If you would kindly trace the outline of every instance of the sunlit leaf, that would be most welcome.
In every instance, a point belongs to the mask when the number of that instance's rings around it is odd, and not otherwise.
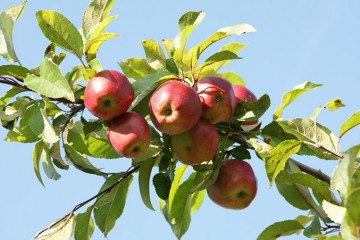
[[[336,223],[341,224],[342,221],[344,217],[346,209],[345,208],[331,203],[325,200],[323,200],[322,205],[323,208],[326,213],[330,219]]]
[[[258,237],[257,240],[274,240],[282,236],[287,236],[292,234],[299,230],[300,230],[304,228],[298,221],[294,220],[285,220],[287,221],[277,222],[275,223],[266,228]]]
[[[360,110],[352,115],[341,125],[340,130],[339,138],[340,138],[347,132],[353,128],[359,125],[360,125]]]
[[[73,92],[69,84],[65,78],[62,74],[58,66],[46,59],[41,62],[40,69],[40,77],[36,75],[32,74],[27,76],[24,81],[25,85],[36,92],[42,95],[52,98],[61,98],[63,97],[73,102],[75,99]]]
[[[360,190],[357,190],[353,192],[348,196],[345,207],[346,207],[346,214],[349,218],[350,221],[355,225],[357,225],[357,229],[359,227],[358,225],[360,222],[360,207],[359,209],[360,201]]]
[[[87,37],[89,32],[91,32],[93,29],[95,27],[105,19],[108,18],[110,12],[115,1],[111,0],[92,0],[90,4],[88,6],[83,15],[82,22],[82,30],[85,37]]]
[[[25,6],[26,5],[26,1],[23,2],[23,3],[17,6],[13,6],[9,8],[3,12],[0,13],[0,55],[2,55],[9,63],[19,62],[19,60],[16,55],[15,48],[14,50],[13,35],[13,29],[15,24],[22,14]]]
[[[271,150],[265,160],[265,164],[266,172],[270,182],[269,185],[271,186],[277,176],[285,167],[285,165],[290,156],[298,152],[301,146],[302,142],[295,140],[286,140]]]
[[[69,240],[73,234],[75,228],[76,220],[75,216],[72,214],[62,219],[58,222],[55,224],[50,225],[48,228],[36,234],[33,238],[37,240]]]
[[[160,45],[155,41],[151,39],[149,40],[140,41],[144,49],[147,61],[151,67],[157,70],[158,70],[165,67],[163,66],[166,66],[165,59],[165,55]]]
[[[336,98],[332,100],[325,104],[324,107],[326,107],[328,110],[333,111],[334,111],[340,108],[345,106],[342,102],[340,98]]]
[[[122,60],[119,64],[124,73],[127,77],[132,78],[137,80],[142,78],[150,74],[156,73],[156,70],[152,68],[146,60],[147,59],[139,58],[130,58],[128,59]]]
[[[171,209],[173,205],[173,200],[175,196],[177,190],[181,184],[181,182],[187,170],[187,165],[183,165],[176,168],[174,178],[172,182],[169,197],[168,202],[169,208],[169,212],[173,211]]]
[[[223,73],[219,73],[218,75],[233,84],[238,84],[244,86],[246,86],[244,81],[243,78],[236,73],[232,72],[221,72]]]
[[[324,126],[309,119],[296,118],[291,120],[282,121],[278,121],[279,125],[283,128],[283,130],[295,136],[299,140],[304,142],[307,146],[309,148],[320,158],[325,159],[338,159],[339,153],[338,144],[338,140],[334,133]]]
[[[321,84],[316,84],[309,82],[305,82],[305,83],[295,86],[293,89],[283,95],[281,105],[277,107],[274,113],[274,117],[273,115],[274,120],[275,120],[282,117],[282,113],[285,108],[295,100],[303,94],[309,91],[310,90],[315,89],[323,85]]]
[[[79,58],[81,58],[83,54],[83,49],[84,45],[83,40],[79,32],[75,26],[64,16],[56,11],[50,10],[40,10],[36,12],[36,18],[38,22],[39,26],[43,33],[50,41],[59,46],[65,50],[70,52],[74,54]]]
[[[100,192],[116,184],[116,186],[112,187],[111,191],[105,194],[100,198],[96,201],[94,208],[94,212],[95,222],[106,238],[107,235],[115,225],[116,220],[122,215],[125,205],[127,195],[128,191],[133,179],[132,174],[123,179],[123,174],[115,174],[109,177],[101,188]],[[118,184],[117,182],[121,180]]]
[[[90,61],[95,58],[98,51],[101,45],[106,41],[112,38],[119,36],[118,34],[114,33],[106,33],[92,39],[88,42],[86,43],[85,50],[86,57],[88,61]]]

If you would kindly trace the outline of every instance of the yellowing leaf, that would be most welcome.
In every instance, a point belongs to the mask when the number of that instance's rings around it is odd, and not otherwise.
[[[41,231],[34,236],[33,238],[37,240],[69,240],[73,234],[76,220],[74,215],[70,213],[70,215],[52,224],[47,228],[45,230]]]

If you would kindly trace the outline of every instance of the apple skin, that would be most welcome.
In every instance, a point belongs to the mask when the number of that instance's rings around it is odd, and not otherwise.
[[[132,87],[126,76],[119,72],[114,70],[105,70],[98,73],[89,80],[85,88],[84,97],[84,104],[87,109],[94,115],[104,120],[110,120],[122,114],[127,111],[134,98],[134,92]]]
[[[170,80],[158,88],[157,88],[151,97],[149,103],[149,115],[155,127],[161,132],[172,135],[178,134],[189,130],[197,123],[200,118],[202,109],[200,100],[196,92],[188,84],[175,80]]]
[[[230,121],[234,113],[235,107],[235,95],[233,89],[232,84],[226,80],[220,77],[214,76],[208,76],[201,79],[195,83],[193,87],[198,94],[200,98],[202,105],[202,118],[207,120],[211,123],[215,124],[221,122],[225,122]]]
[[[177,159],[184,164],[189,165],[198,165],[203,162],[207,162],[213,159],[213,158],[217,152],[217,150],[219,139],[217,128],[212,124],[205,120],[200,119],[193,128],[187,131],[180,134],[171,136],[170,143],[171,148],[176,158]]]
[[[232,159],[230,160],[225,160],[220,168],[218,176],[216,181],[212,185],[207,188],[207,193],[211,200],[220,206],[230,209],[243,209],[249,206],[254,199],[256,195],[257,191],[257,180],[252,168],[246,161]]]
[[[147,122],[141,114],[134,112],[127,112],[123,114],[110,121],[107,132],[107,136],[110,143],[114,150],[123,156],[129,158],[133,158],[138,157],[146,153],[149,146],[151,137],[151,133],[150,128]]]
[[[232,84],[236,100],[236,106],[242,101],[255,102],[258,100],[256,96],[247,88],[241,85],[236,84]],[[241,126],[245,131],[250,131],[260,124],[258,119],[253,119],[255,120],[251,120],[243,122]]]

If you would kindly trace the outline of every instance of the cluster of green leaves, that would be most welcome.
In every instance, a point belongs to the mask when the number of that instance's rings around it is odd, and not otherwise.
[[[92,158],[112,159],[121,157],[111,148],[106,136],[106,124],[98,119],[87,119],[81,114],[84,109],[83,100],[84,85],[90,77],[103,68],[96,56],[101,44],[119,34],[106,32],[106,27],[117,16],[109,16],[114,0],[92,0],[83,14],[82,25],[79,30],[63,15],[55,11],[41,10],[36,12],[36,19],[43,34],[50,42],[39,65],[30,69],[22,66],[16,54],[12,38],[13,27],[25,8],[26,2],[3,11],[0,15],[0,53],[10,64],[0,66],[0,83],[12,86],[0,99],[0,117],[2,126],[9,130],[5,140],[26,143],[34,143],[33,159],[36,176],[43,185],[42,172],[49,178],[56,180],[60,178],[59,169],[68,169],[70,165],[84,172],[101,176],[106,179],[98,194],[77,206],[67,215],[36,235],[36,239],[69,239],[73,234],[76,239],[90,239],[96,226],[106,235],[113,229],[125,206],[127,194],[136,172],[138,175],[139,189],[144,205],[154,211],[149,189],[152,184],[159,199],[159,209],[179,240],[189,228],[192,213],[199,209],[205,196],[206,188],[215,181],[222,162],[226,158],[249,159],[251,149],[263,160],[270,187],[274,182],[280,194],[293,206],[302,210],[309,210],[309,215],[273,224],[263,231],[257,239],[270,239],[301,232],[309,238],[327,239],[327,230],[341,230],[344,239],[356,239],[359,235],[359,178],[358,161],[360,147],[356,146],[343,153],[339,149],[341,137],[360,123],[360,112],[355,113],[341,126],[338,138],[331,130],[317,122],[317,117],[324,108],[335,110],[343,105],[340,99],[335,99],[316,109],[310,118],[282,119],[282,111],[304,93],[321,85],[307,82],[284,94],[281,105],[275,110],[272,122],[263,127],[259,126],[248,133],[240,127],[243,121],[262,117],[271,104],[267,94],[254,103],[244,102],[238,105],[234,119],[231,123],[220,123],[216,125],[220,135],[219,151],[211,163],[191,167],[177,164],[169,146],[169,136],[158,132],[152,127],[151,147],[144,156],[132,159],[132,166],[124,172],[114,173],[103,172],[91,163]],[[219,75],[232,83],[246,85],[240,75],[233,72],[220,72],[221,68],[233,60],[242,59],[237,54],[247,45],[236,42],[226,43],[200,63],[200,58],[211,45],[227,37],[256,31],[250,24],[241,24],[222,28],[191,48],[186,47],[188,37],[206,15],[202,12],[187,12],[179,18],[179,32],[173,40],[164,40],[160,43],[154,40],[146,40],[141,42],[146,58],[131,58],[120,61],[119,66],[131,82],[136,95],[129,110],[148,116],[148,103],[152,93],[158,86],[171,79],[180,79],[191,84],[208,75]],[[331,180],[292,159],[293,154],[311,156],[326,160],[341,160]],[[69,52],[81,62],[64,75],[61,70],[60,65]],[[75,215],[75,211],[90,203],[85,212]],[[343,239],[339,236],[328,238]],[[28,94],[36,94],[36,98]]]
[[[267,228],[259,235],[258,239],[272,239],[302,232],[307,238],[326,239],[355,239],[359,238],[359,232],[356,232],[359,226],[358,210],[360,202],[356,198],[356,185],[359,184],[356,174],[359,168],[356,160],[360,155],[358,144],[344,152],[340,152],[340,141],[344,134],[356,126],[360,124],[359,111],[344,122],[340,128],[340,133],[338,137],[329,129],[317,122],[317,118],[323,108],[333,111],[344,106],[339,98],[335,98],[324,105],[316,109],[309,118],[298,118],[287,120],[282,119],[282,113],[285,108],[305,92],[322,86],[308,82],[295,87],[284,95],[280,106],[275,109],[272,122],[265,126],[261,131],[261,135],[265,141],[262,142],[256,139],[251,139],[247,142],[253,146],[259,157],[264,161],[270,187],[275,182],[277,189],[287,202],[301,210],[309,210],[309,214],[305,216],[301,215],[294,219],[275,223]],[[339,164],[331,177],[323,176],[320,171],[315,174],[311,171],[306,171],[303,165],[291,158],[292,154],[312,156],[325,160],[339,160]],[[341,235],[327,236],[340,231]],[[353,202],[349,203],[348,197],[353,197]]]

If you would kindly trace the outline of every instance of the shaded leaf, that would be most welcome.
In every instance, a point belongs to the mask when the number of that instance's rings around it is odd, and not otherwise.
[[[53,43],[59,46],[65,50],[70,52],[74,54],[79,58],[81,58],[83,54],[83,46],[84,48],[83,40],[79,32],[76,28],[66,17],[59,13],[55,11],[51,10],[40,10],[36,12],[36,18],[38,22],[40,28],[44,35]]]
[[[57,180],[61,178],[61,176],[57,171],[54,166],[50,156],[50,150],[48,145],[44,143],[44,146],[41,155],[42,160],[42,164],[44,171],[48,178],[53,180]]]
[[[355,190],[357,191],[354,191],[348,196],[345,207],[346,207],[346,215],[352,224],[356,225],[357,228],[359,228],[360,218],[360,210],[359,206],[360,202],[360,190]]]
[[[155,174],[152,180],[155,188],[156,193],[159,198],[163,200],[168,200],[171,187],[171,180],[168,174],[164,173],[159,173]]]
[[[123,179],[123,174],[114,174],[108,178],[101,188],[100,192],[116,184],[110,191],[99,197],[95,204],[94,209],[94,215],[95,221],[97,225],[106,238],[107,235],[115,225],[116,220],[122,215],[125,204],[128,191],[133,179],[133,175],[130,175]],[[117,182],[122,181],[119,183]]]
[[[139,184],[139,188],[142,200],[146,207],[147,207],[152,210],[155,210],[151,202],[149,185],[151,174],[152,169],[156,160],[156,158],[152,158],[145,160],[141,165],[141,166],[139,170],[139,181],[138,179]]]
[[[1,66],[0,67],[0,75],[7,75],[12,76],[19,79],[23,80],[25,79],[27,75],[31,73],[31,71],[24,67],[16,65],[3,65]]]
[[[92,217],[91,218],[92,207],[89,207],[89,208],[86,212],[78,214],[76,217],[76,225],[74,235],[75,240],[90,240],[92,235],[94,231],[94,223]]]
[[[321,230],[321,226],[320,221],[318,216],[315,216],[314,219],[308,227],[307,226],[303,232],[304,236],[311,238],[316,237],[322,235]]]
[[[32,157],[33,161],[34,169],[36,176],[40,183],[45,187],[45,186],[42,179],[40,170],[40,166],[41,154],[43,150],[44,146],[44,143],[41,141],[40,141],[35,144],[32,154]]]
[[[325,182],[319,180],[311,175],[303,173],[291,173],[289,174],[282,174],[278,176],[278,179],[282,181],[295,184],[299,184],[306,187],[310,188],[314,191],[321,195],[322,199],[324,199],[330,202],[332,198],[332,194],[329,188],[331,187]]]
[[[281,105],[277,107],[274,113],[273,119],[275,120],[282,117],[282,113],[285,108],[295,100],[303,94],[309,91],[310,90],[315,89],[323,85],[321,84],[316,84],[309,82],[305,82],[305,83],[295,86],[293,89],[283,95]]]
[[[62,74],[58,66],[53,63],[46,58],[41,62],[40,69],[40,77],[36,75],[32,74],[27,76],[24,81],[25,85],[34,91],[42,95],[52,98],[60,98],[64,97],[70,101],[74,102],[75,100],[74,94],[69,84],[65,78]]]
[[[303,210],[307,210],[311,209],[311,207],[302,196],[302,195],[306,194],[306,195],[310,196],[310,193],[308,191],[300,192],[300,188],[297,187],[293,184],[291,184],[277,179],[275,180],[276,186],[279,192],[286,201],[294,207]]]

